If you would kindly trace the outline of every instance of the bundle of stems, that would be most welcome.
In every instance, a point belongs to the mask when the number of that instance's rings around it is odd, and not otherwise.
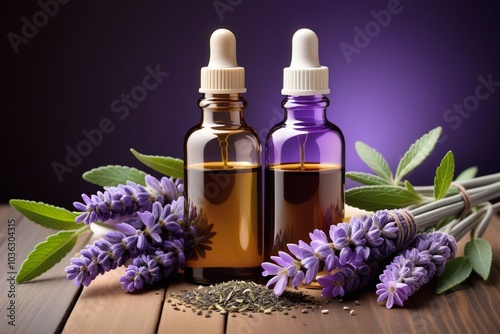
[[[492,205],[490,201],[500,197],[500,173],[484,176],[470,180],[459,182],[465,191],[436,201],[413,208],[408,208],[418,226],[419,229],[423,230],[429,228],[436,227],[441,220],[466,213],[468,215],[462,219],[457,218],[446,224],[448,233],[452,228],[457,229],[461,229],[462,233],[455,235],[458,240],[466,234],[470,229],[467,229],[472,223],[481,220],[479,227],[476,231],[476,235],[481,235],[484,231],[493,213]],[[432,187],[415,187],[415,190],[423,194],[430,192]],[[497,181],[492,184],[491,181]]]
[[[332,225],[328,236],[320,230],[310,231],[311,242],[307,243],[301,240],[296,244],[287,244],[292,256],[284,252],[270,258],[277,264],[266,262],[262,264],[264,276],[274,276],[268,281],[267,286],[275,285],[275,293],[279,296],[283,291],[289,281],[296,289],[303,281],[308,285],[323,267],[328,273],[317,281],[323,286],[323,296],[339,296],[363,287],[373,279],[378,268],[378,262],[396,254],[411,245],[418,233],[438,231],[446,233],[453,244],[472,230],[475,238],[481,236],[486,228],[493,213],[500,209],[500,204],[491,204],[490,201],[500,197],[500,173],[456,183],[448,192],[447,197],[420,205],[397,210],[380,210],[371,215],[352,218],[350,223],[343,223]],[[431,192],[430,187],[414,188],[423,195]],[[454,251],[444,261],[454,257]]]

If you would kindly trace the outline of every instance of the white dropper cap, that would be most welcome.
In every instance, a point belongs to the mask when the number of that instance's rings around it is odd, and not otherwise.
[[[233,33],[226,29],[218,29],[211,34],[210,41],[210,58],[208,66],[201,68],[201,80],[199,92],[202,93],[222,94],[237,93],[246,93],[244,73],[244,68],[238,66],[236,58],[236,39]]]
[[[290,67],[284,68],[284,82],[282,92],[283,95],[290,95],[301,96],[312,95],[329,94],[330,92],[328,79],[329,75],[328,68],[320,65],[318,51],[318,37],[312,30],[304,28],[295,32],[292,41],[292,57]]]

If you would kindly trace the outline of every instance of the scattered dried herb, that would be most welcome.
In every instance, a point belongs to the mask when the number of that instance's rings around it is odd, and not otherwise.
[[[249,281],[233,280],[229,281],[205,287],[201,287],[190,290],[183,290],[179,293],[170,294],[171,296],[181,301],[187,305],[206,311],[215,311],[221,313],[246,313],[244,312],[270,314],[275,311],[284,312],[300,306],[311,308],[319,303],[315,298],[302,292],[286,290],[280,297],[275,295],[273,291],[260,284]]]

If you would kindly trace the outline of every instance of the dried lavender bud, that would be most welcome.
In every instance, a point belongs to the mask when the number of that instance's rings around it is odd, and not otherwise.
[[[291,306],[306,305],[317,303],[314,298],[299,292],[291,291],[286,291],[281,297],[277,297],[272,291],[261,285],[253,282],[241,281],[229,281],[210,286],[182,292],[175,296],[185,303],[203,310],[214,310],[218,312],[236,312],[240,313],[251,312],[261,312],[265,314],[270,314],[275,311],[287,311]]]

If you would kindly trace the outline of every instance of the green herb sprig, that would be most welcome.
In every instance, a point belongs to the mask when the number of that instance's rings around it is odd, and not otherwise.
[[[470,231],[471,239],[465,246],[464,255],[448,262],[444,271],[438,280],[437,294],[443,293],[464,282],[474,271],[487,281],[491,267],[492,255],[491,245],[485,240],[480,238],[490,220],[492,213],[500,209],[500,204],[493,205],[487,201],[500,196],[500,173],[476,178],[477,168],[471,167],[462,172],[454,181],[455,167],[454,155],[451,151],[447,152],[436,169],[433,185],[416,187],[404,178],[424,161],[435,148],[442,131],[440,127],[436,127],[424,135],[411,145],[400,161],[394,174],[383,156],[373,148],[361,142],[355,144],[358,155],[374,173],[347,172],[345,176],[364,185],[346,190],[346,203],[357,208],[372,211],[405,207],[412,210],[419,227],[429,230],[441,229],[446,232],[452,231],[460,238]],[[463,200],[458,193],[457,188],[452,186],[454,182],[458,182],[466,189],[474,204],[467,216],[460,220],[455,217],[464,206]]]
[[[44,273],[62,260],[74,247],[79,237],[90,230],[90,225],[74,222],[78,214],[63,208],[41,202],[19,199],[10,199],[9,204],[27,218],[35,223],[58,232],[49,236],[32,250],[22,264],[16,278],[16,283],[22,283],[30,281]],[[84,173],[82,177],[87,181],[102,187],[119,185],[131,181],[141,185],[145,185],[145,177],[147,173],[136,168],[117,165],[109,165],[96,168]],[[131,148],[132,153],[141,163],[162,174],[182,178],[183,174],[183,161],[176,158],[142,154]]]

